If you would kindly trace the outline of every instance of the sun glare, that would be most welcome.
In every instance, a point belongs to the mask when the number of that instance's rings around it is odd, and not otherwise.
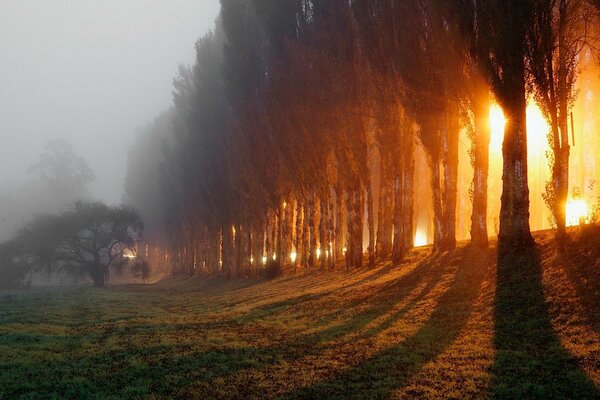
[[[589,220],[590,214],[589,208],[587,202],[583,200],[580,199],[576,200],[571,200],[567,202],[566,207],[566,226],[576,226]]]
[[[414,240],[414,245],[415,247],[419,247],[427,245],[427,235],[421,230],[417,229]]]
[[[490,107],[489,113],[490,133],[490,146],[495,149],[501,149],[504,134],[504,130],[506,125],[506,119],[502,110],[500,106],[494,103]]]

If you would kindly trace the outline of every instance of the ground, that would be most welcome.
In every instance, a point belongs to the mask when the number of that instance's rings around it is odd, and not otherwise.
[[[595,227],[571,232],[574,239],[567,257],[556,257],[550,232],[535,235],[539,246],[533,251],[497,258],[495,250],[481,251],[462,245],[455,252],[431,256],[429,248],[414,249],[400,265],[385,264],[369,270],[322,272],[273,280],[239,281],[172,278],[152,285],[131,285],[103,288],[41,289],[0,293],[0,399],[173,398],[280,399],[475,398],[600,398],[600,250],[597,245],[600,235]]]

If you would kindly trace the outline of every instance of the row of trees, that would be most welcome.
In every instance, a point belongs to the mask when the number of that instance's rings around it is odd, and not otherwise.
[[[169,239],[178,271],[191,273],[199,269],[239,276],[252,273],[268,260],[278,260],[285,269],[330,268],[343,258],[349,268],[363,265],[363,227],[367,228],[369,265],[380,259],[398,260],[413,246],[414,224],[415,146],[422,146],[429,166],[433,209],[433,251],[452,250],[456,244],[456,217],[459,131],[468,129],[473,169],[471,242],[476,246],[488,246],[487,207],[488,150],[490,138],[488,116],[492,97],[500,104],[507,118],[503,147],[503,185],[499,231],[500,249],[531,245],[527,172],[526,106],[528,95],[534,96],[551,125],[552,176],[547,195],[558,229],[558,242],[564,247],[569,151],[567,117],[573,102],[578,56],[594,47],[589,45],[596,22],[594,5],[586,0],[221,0],[222,8],[214,30],[196,43],[197,61],[193,67],[181,67],[175,82],[173,122],[163,138],[155,167],[137,168],[135,159],[130,161],[128,182],[147,182],[127,191],[129,201],[136,205],[148,203],[150,191],[160,182],[160,228]],[[378,177],[378,191],[374,190],[374,177]]]

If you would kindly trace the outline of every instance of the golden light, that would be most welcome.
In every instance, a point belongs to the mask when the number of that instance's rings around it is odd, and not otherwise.
[[[528,147],[543,148],[547,147],[547,137],[549,130],[549,125],[542,112],[535,102],[529,100],[526,111],[528,139]],[[498,104],[494,103],[490,105],[489,114],[489,121],[491,133],[490,144],[490,148],[501,150],[506,125],[507,121],[502,109]]]
[[[135,253],[135,251],[131,249],[124,249],[122,255],[123,258],[131,259],[135,259],[137,256]]]
[[[249,260],[251,264],[254,262],[253,256],[252,258],[251,256]]]
[[[503,140],[506,123],[506,119],[502,109],[499,105],[494,103],[495,104],[490,105],[489,113],[490,133],[490,147],[494,149],[501,149]]]
[[[277,256],[275,252],[272,257],[273,261],[275,261]]]
[[[316,250],[316,255],[317,259],[320,258],[321,252],[321,250],[319,249]]]
[[[343,255],[346,255],[347,251],[347,248],[345,247],[341,250],[343,251]]]
[[[580,199],[576,200],[571,200],[567,202],[566,207],[566,226],[576,226],[585,223],[589,220],[590,216],[590,211],[587,202],[583,200]]]
[[[293,264],[295,262],[297,258],[297,254],[296,252],[292,252],[290,255],[290,259]]]
[[[421,230],[417,229],[414,240],[414,246],[417,247],[421,247],[427,245],[427,235]]]
[[[262,259],[262,264],[265,265],[266,265],[267,261],[267,257],[265,256],[263,256]]]
[[[548,147],[548,135],[550,128],[548,123],[539,107],[533,102],[529,102],[526,110],[527,124],[527,131],[528,149],[534,149],[544,152],[544,149]]]

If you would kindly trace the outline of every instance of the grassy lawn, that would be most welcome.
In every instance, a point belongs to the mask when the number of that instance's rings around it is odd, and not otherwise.
[[[175,398],[287,399],[468,398],[600,398],[600,252],[597,232],[578,232],[569,258],[556,259],[550,233],[537,234],[538,248],[526,254],[497,258],[494,249],[484,252],[462,247],[450,254],[430,255],[428,248],[415,249],[401,265],[382,265],[370,270],[315,273],[269,281],[243,281],[172,279],[152,285],[113,286],[105,289],[79,288],[0,292],[0,399]]]

